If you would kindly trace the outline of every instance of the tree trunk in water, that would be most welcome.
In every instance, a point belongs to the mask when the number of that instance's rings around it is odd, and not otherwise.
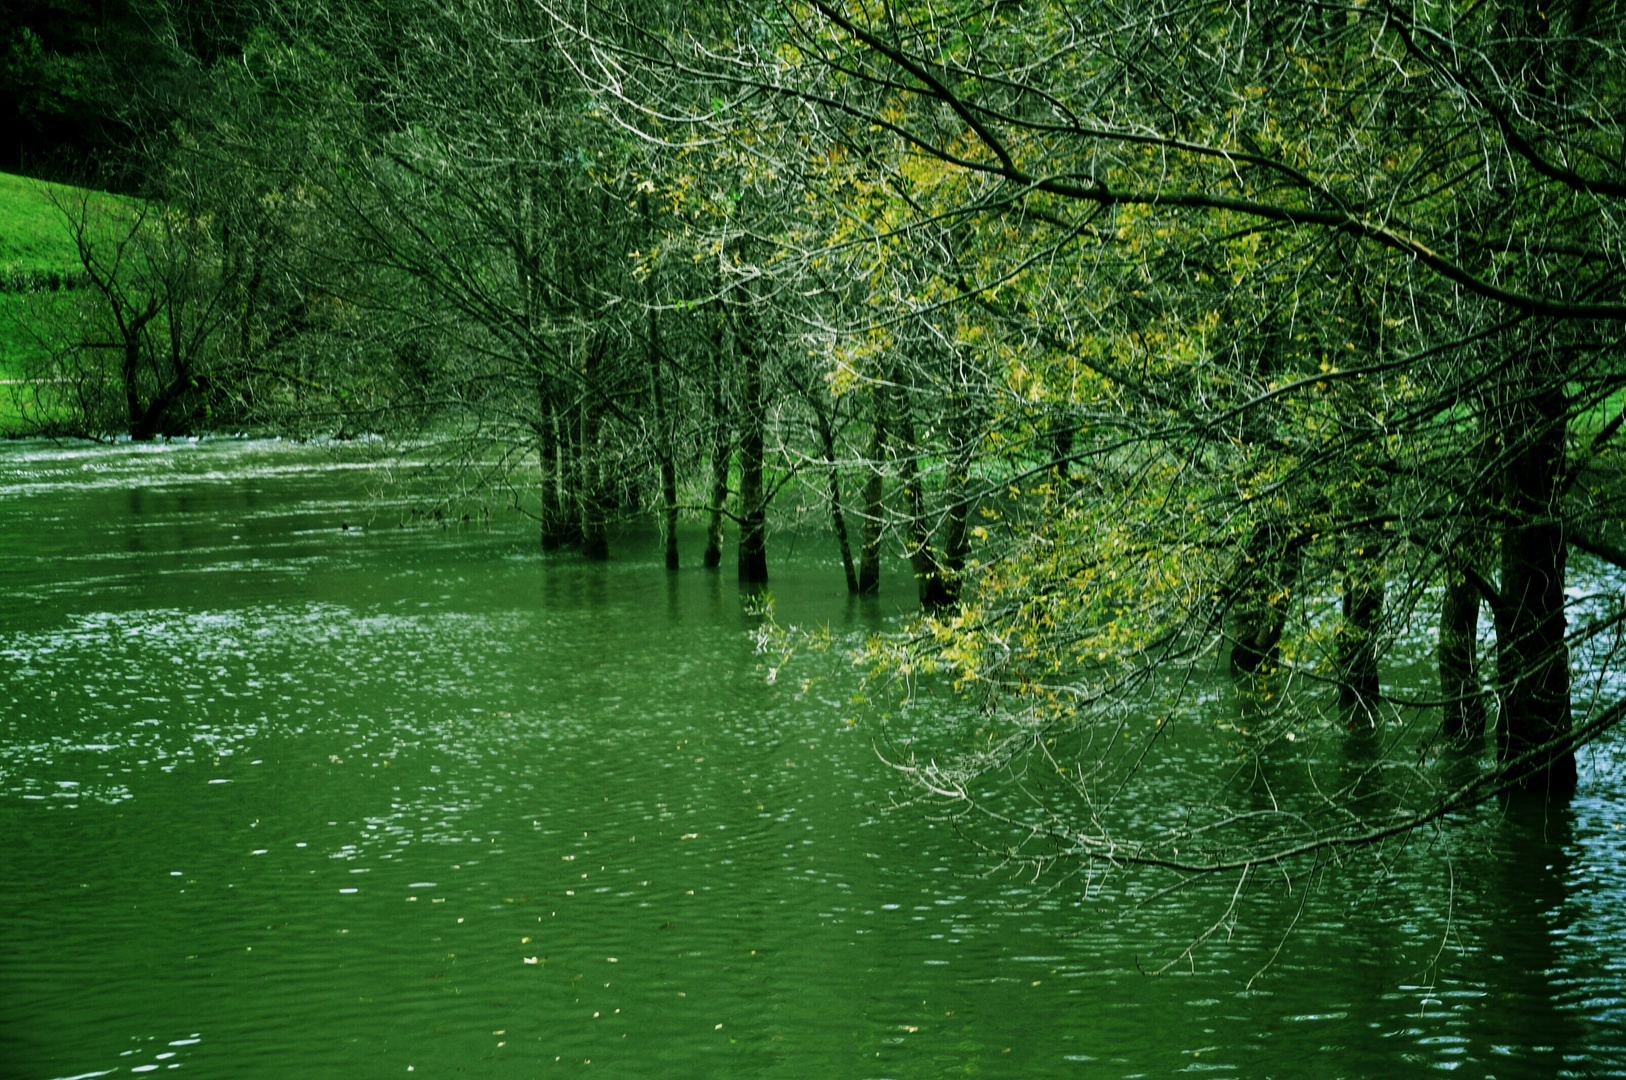
[[[1481,596],[1477,587],[1466,571],[1473,565],[1472,541],[1467,537],[1458,537],[1444,563],[1444,595],[1438,633],[1437,660],[1442,708],[1442,732],[1450,741],[1462,743],[1483,735],[1486,724],[1486,713],[1477,655],[1477,638]]]
[[[938,569],[944,604],[956,604],[960,599],[962,580],[968,549],[968,518],[970,506],[967,494],[969,476],[962,461],[953,464],[945,480],[945,494],[948,501],[944,526],[943,557]]]
[[[551,436],[545,423],[537,426],[538,443],[537,447],[539,476],[539,543],[543,551],[554,550],[551,542],[552,526],[558,515],[557,490],[553,482],[557,463]]]
[[[1301,562],[1297,545],[1287,546],[1276,524],[1266,523],[1256,531],[1249,553],[1250,560],[1233,606],[1232,643],[1229,666],[1234,675],[1253,676],[1269,674],[1279,660],[1279,649]]]
[[[662,381],[661,348],[657,310],[656,275],[652,272],[646,280],[647,342],[655,432],[656,452],[658,456],[663,506],[665,568],[670,571],[679,569],[679,554],[677,542],[678,511],[673,439],[666,413],[664,385]],[[650,232],[654,232],[648,197],[646,192],[640,196],[641,211]]]
[[[731,452],[726,433],[720,432],[713,448],[711,460],[712,472],[706,545],[703,558],[703,566],[708,569],[718,569],[721,563],[724,526],[724,514],[728,493],[728,480]]]
[[[1233,675],[1248,678],[1272,675],[1280,662],[1280,646],[1302,561],[1302,544],[1293,528],[1284,528],[1282,521],[1291,519],[1290,511],[1283,510],[1261,522],[1249,539],[1244,566],[1239,569],[1237,589],[1230,604],[1232,614],[1230,668]],[[1261,390],[1273,384],[1281,353],[1283,329],[1267,322],[1253,352],[1253,385]],[[1237,437],[1248,447],[1269,445],[1273,429],[1263,409],[1244,410],[1238,418]]]
[[[723,314],[718,310],[713,341],[714,376],[710,388],[710,411],[713,428],[713,442],[711,456],[711,480],[706,544],[703,556],[703,566],[707,569],[719,569],[722,560],[723,524],[728,491],[729,468],[732,452],[725,401],[724,333]]]
[[[578,540],[580,536],[575,481],[576,468],[571,427],[562,416],[557,401],[547,400],[545,407],[545,418],[540,434],[543,465],[542,477],[540,538],[543,551],[556,551]]]
[[[761,359],[757,341],[741,341],[739,350],[742,362],[742,387],[740,453],[741,480],[740,497],[740,533],[738,563],[738,579],[748,583],[765,583],[767,579],[765,520],[766,515],[764,469],[765,418],[763,414]]]
[[[947,502],[944,527],[943,556],[940,567],[942,585],[948,603],[958,603],[961,594],[962,578],[969,546],[968,535],[968,520],[971,507],[969,488],[970,463],[974,454],[977,434],[962,405],[956,409],[951,420],[951,433],[954,445],[945,476],[944,491]]]
[[[839,469],[837,465],[834,431],[831,416],[824,406],[821,388],[815,387],[809,396],[817,422],[827,468],[832,527],[837,541],[849,594],[859,593],[859,585],[853,561],[849,537],[842,508]]]
[[[1378,381],[1363,376],[1345,385],[1339,390],[1340,404],[1348,425],[1367,439],[1369,449],[1350,460],[1353,471],[1347,491],[1335,497],[1336,510],[1347,523],[1343,539],[1342,615],[1335,643],[1335,663],[1340,711],[1352,732],[1373,729],[1378,721],[1380,624],[1383,616],[1386,582],[1383,527],[1378,518],[1384,502],[1380,496],[1385,456],[1381,439],[1381,391]],[[1384,289],[1366,264],[1356,262],[1348,242],[1337,244],[1348,289],[1346,316],[1352,345],[1362,357],[1384,355]],[[1268,347],[1261,357],[1274,370],[1276,350]]]
[[[657,314],[652,303],[648,313],[648,348],[656,443],[663,503],[665,568],[670,571],[679,569],[679,554],[677,540],[678,511],[674,451],[666,414],[664,388],[662,382]]]
[[[1566,570],[1566,543],[1559,502],[1565,455],[1564,393],[1556,373],[1544,371],[1522,385],[1533,383],[1543,388],[1509,409],[1504,497],[1509,519],[1501,541],[1501,611],[1498,619],[1497,662],[1501,709],[1498,739],[1500,760],[1510,761],[1571,732],[1569,660],[1565,641],[1564,589]],[[1572,791],[1577,780],[1574,751],[1566,750],[1521,766],[1522,786],[1557,792]]]
[[[557,439],[557,416],[550,410],[539,430],[540,531],[540,545],[545,552],[560,548],[559,527],[562,516],[560,475],[561,459]]]
[[[1379,625],[1383,611],[1385,579],[1381,536],[1368,526],[1357,526],[1346,551],[1342,603],[1342,616],[1335,649],[1340,711],[1352,731],[1374,727],[1376,723],[1375,705],[1380,691],[1378,659]],[[1357,506],[1357,516],[1365,516],[1375,510],[1375,501],[1361,499]]]
[[[115,306],[113,313],[122,337],[122,351],[121,377],[126,409],[127,424],[133,439],[139,439],[136,432],[142,418],[142,411],[138,381],[142,351],[142,333],[145,326],[158,312],[159,306],[156,300],[151,301],[143,313],[126,312],[121,303],[111,292],[107,292],[108,303]]]
[[[588,560],[601,561],[609,558],[601,441],[602,409],[595,384],[598,365],[598,351],[595,344],[588,346],[585,370],[587,390],[582,406],[581,442],[578,452],[580,478],[578,487],[581,516],[582,555]]]
[[[931,545],[931,529],[925,514],[924,486],[916,457],[915,433],[909,401],[899,401],[893,423],[897,431],[901,479],[908,523],[907,538],[907,553],[912,566],[921,605],[926,611],[936,611],[951,604],[952,600],[944,583],[942,571]]]
[[[877,386],[872,392],[872,428],[867,454],[869,472],[866,480],[864,496],[864,518],[861,534],[858,591],[861,595],[873,595],[879,592],[879,565],[882,528],[884,485],[883,458],[886,451],[887,406],[889,394],[886,388]]]
[[[664,506],[665,528],[665,565],[668,570],[679,570],[679,556],[677,540],[677,533],[679,513],[677,499],[677,486],[674,461],[670,453],[663,457],[660,468]]]

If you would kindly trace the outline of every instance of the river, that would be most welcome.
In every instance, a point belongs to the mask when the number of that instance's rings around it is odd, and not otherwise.
[[[380,448],[223,439],[191,443],[99,446],[22,441],[0,445],[0,973],[0,1076],[30,1080],[150,1073],[242,1078],[489,1077],[1151,1077],[1181,1073],[1297,1077],[1626,1075],[1626,791],[1615,742],[1583,755],[1582,794],[1544,817],[1516,811],[1396,860],[1392,873],[1326,876],[1283,945],[1278,913],[1246,920],[1164,975],[1142,974],[1205,928],[1204,896],[1107,911],[1067,881],[1022,879],[988,864],[945,824],[891,804],[900,793],[852,699],[857,679],[835,654],[817,679],[768,681],[749,634],[760,618],[728,574],[663,571],[652,532],[619,536],[608,565],[543,554],[517,514],[416,527]],[[897,610],[848,600],[834,555],[812,534],[772,551],[774,610],[783,622],[828,623],[839,638],[887,626]]]

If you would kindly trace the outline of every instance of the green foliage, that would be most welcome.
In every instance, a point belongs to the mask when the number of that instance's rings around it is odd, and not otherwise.
[[[289,427],[454,428],[439,463],[463,490],[499,490],[542,523],[542,543],[605,556],[608,516],[660,500],[667,529],[684,509],[710,517],[713,558],[726,514],[749,540],[759,581],[766,508],[781,491],[828,510],[854,590],[874,589],[883,544],[907,557],[922,616],[861,655],[906,695],[924,679],[963,698],[931,726],[932,752],[897,765],[930,792],[1009,830],[1014,859],[1101,858],[1204,874],[1365,845],[1562,764],[1595,728],[1572,722],[1567,657],[1614,624],[1566,599],[1566,543],[1607,554],[1622,511],[1618,400],[1626,390],[1626,239],[1619,220],[1626,15],[1584,4],[1532,21],[1509,3],[1320,8],[1298,4],[890,5],[813,1],[766,14],[749,6],[292,6],[247,40],[250,63],[210,68],[197,108],[172,125],[145,218],[127,231],[80,229],[77,254],[104,302],[48,384],[98,387],[99,410],[148,435],[226,417],[267,417]],[[1439,650],[1444,696],[1481,702],[1479,603],[1497,609],[1498,761],[1467,780],[1438,771],[1439,709],[1388,677],[1451,608],[1470,643]],[[1235,732],[1256,770],[1313,768],[1377,727],[1386,741],[1365,771],[1408,816],[1400,826],[1351,792],[1232,786],[1212,744],[1195,759],[1157,757],[1180,732]],[[1181,770],[1208,818],[1155,829],[1139,814],[1144,768]],[[1230,664],[1241,718],[1214,722],[1211,672]],[[117,376],[101,351],[115,323],[135,377]],[[984,806],[968,793],[987,783],[1011,795]]]
[[[0,146],[0,169],[71,182],[90,182],[130,193],[154,180],[152,147],[175,122],[191,112],[212,68],[238,56],[262,14],[259,0],[18,0],[0,7],[0,115],[7,116],[7,137]]]
[[[1210,672],[1229,657],[1242,676],[1254,768],[1327,766],[1305,752],[1306,730],[1335,753],[1334,732],[1385,731],[1365,777],[1417,821],[1531,776],[1573,777],[1573,747],[1598,729],[1572,723],[1564,635],[1596,664],[1616,606],[1580,611],[1563,593],[1565,548],[1614,525],[1621,511],[1618,426],[1607,406],[1626,384],[1619,160],[1626,28],[1620,12],[1581,4],[1538,20],[1500,3],[1326,12],[1298,5],[1171,7],[1137,0],[1089,6],[888,6],[813,2],[797,35],[756,78],[817,111],[828,127],[810,135],[808,211],[792,241],[830,304],[822,330],[829,383],[841,395],[900,398],[908,435],[884,447],[906,494],[917,575],[951,545],[956,507],[975,506],[960,601],[870,644],[863,657],[908,696],[922,677],[948,676],[1002,733],[990,743],[982,716],[925,725],[896,763],[928,793],[988,825],[999,853],[1041,867],[1057,857],[1145,863],[1195,873],[1370,843],[1391,826],[1339,794],[1232,786],[1212,758],[1190,763],[1187,789],[1208,809],[1183,826],[1149,828],[1139,810],[1157,792],[1158,748],[1211,724]],[[1469,781],[1424,769],[1441,743],[1437,714],[1388,675],[1438,617],[1441,583],[1466,562],[1498,614],[1499,764]],[[1618,720],[1607,695],[1576,709]],[[1126,757],[1113,749],[1122,734],[1144,750]],[[1237,809],[1268,797],[1270,813]]]

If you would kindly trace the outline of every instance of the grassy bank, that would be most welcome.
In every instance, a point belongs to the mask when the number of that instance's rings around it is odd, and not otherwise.
[[[67,218],[58,205],[74,206],[88,194],[82,189],[0,173],[0,273],[6,276],[72,274],[78,270],[79,263],[72,237],[67,227]],[[92,198],[111,198],[97,193],[90,193]]]
[[[43,339],[70,318],[78,299],[73,290],[80,277],[79,259],[64,209],[76,206],[85,198],[104,199],[112,197],[64,185],[0,173],[0,435],[18,434],[25,426],[16,383],[47,352]]]

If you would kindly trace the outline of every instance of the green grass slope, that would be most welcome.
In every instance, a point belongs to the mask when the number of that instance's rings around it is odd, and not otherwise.
[[[79,277],[79,260],[63,208],[72,209],[87,198],[97,200],[113,198],[102,193],[0,173],[0,436],[19,433],[28,426],[23,422],[28,405],[18,397],[20,375],[44,352],[41,335],[70,316],[77,297],[63,286]]]
[[[87,194],[81,189],[0,173],[0,276],[8,277],[16,274],[71,273],[78,268],[78,258],[65,216],[57,203],[72,207]]]

